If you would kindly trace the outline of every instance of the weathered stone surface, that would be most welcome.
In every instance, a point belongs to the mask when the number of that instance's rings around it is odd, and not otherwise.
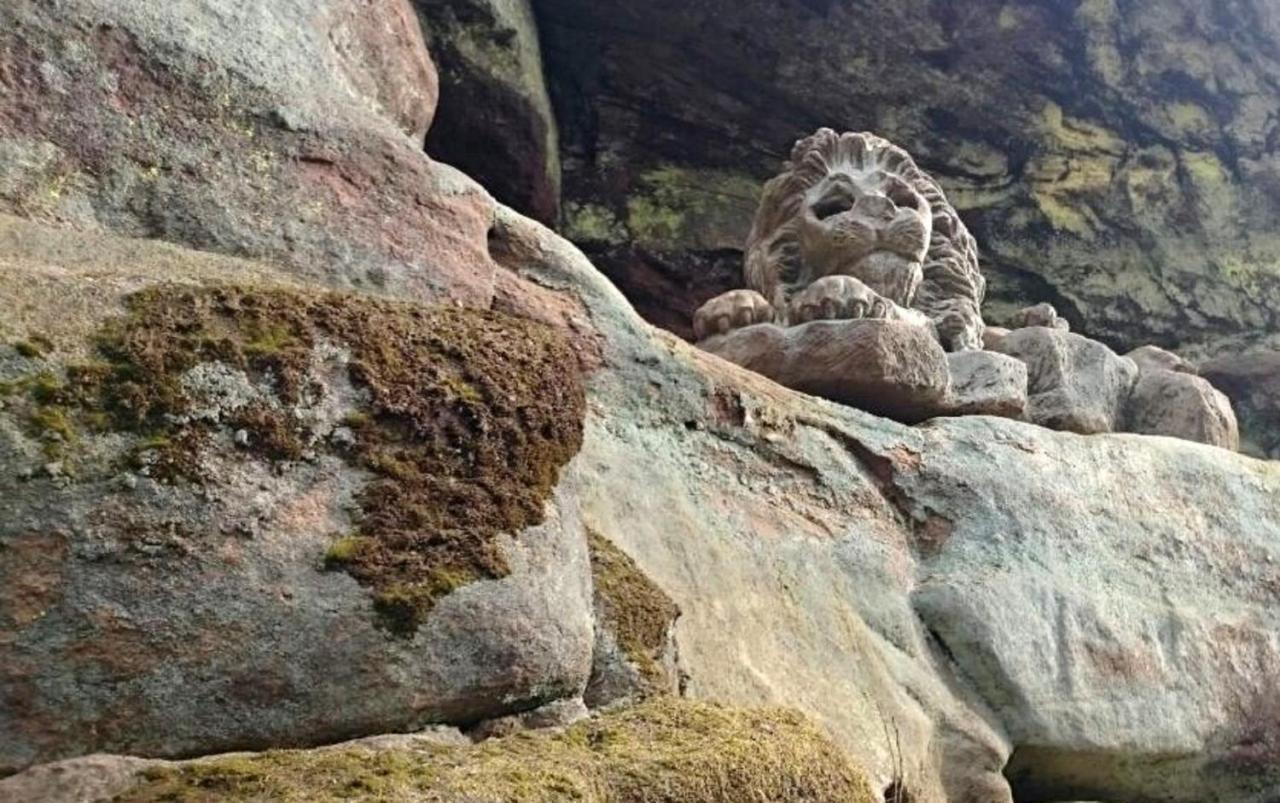
[[[434,65],[425,48],[421,28],[409,0],[392,0],[374,7],[353,3],[335,4],[329,12],[336,19],[327,35],[341,70],[359,95],[375,104],[377,109],[415,140],[422,140],[431,126],[439,97],[439,79]]]
[[[305,347],[304,394],[292,400],[260,365],[203,361],[181,376],[186,415],[176,423],[124,425],[115,390],[148,399],[147,374],[134,366],[134,384],[112,385],[101,399],[74,372],[112,358],[90,346],[108,319],[125,314],[120,298],[163,281],[198,287],[248,286],[236,303],[247,307],[278,292],[307,293],[265,268],[163,246],[91,238],[5,219],[0,305],[19,314],[0,321],[0,377],[4,393],[0,427],[0,774],[52,759],[107,750],[150,756],[178,756],[241,748],[313,744],[444,721],[468,723],[579,696],[588,681],[593,640],[590,571],[574,473],[568,469],[548,499],[536,500],[535,524],[491,541],[496,572],[477,575],[462,553],[438,554],[441,584],[431,605],[406,633],[406,607],[420,591],[412,575],[387,586],[371,575],[336,570],[367,546],[413,567],[416,545],[374,541],[401,513],[377,505],[386,475],[370,445],[384,420],[358,376],[394,383],[377,360],[400,360],[389,343],[381,357],[357,350],[362,324],[353,317],[323,345]],[[297,331],[269,329],[249,345],[254,354],[293,350]],[[450,386],[474,402],[494,392],[485,379],[461,370]],[[391,505],[447,504],[461,505],[439,494],[420,499],[400,485]],[[468,499],[472,513],[506,493],[493,483]],[[455,446],[484,461],[479,436],[458,434]],[[326,295],[333,309],[383,303]],[[220,338],[234,342],[238,327],[234,318],[221,321]],[[396,322],[388,305],[386,319],[374,313],[366,325],[379,330]],[[414,461],[411,438],[398,445],[398,460]],[[464,494],[472,480],[459,473],[449,485]],[[567,348],[556,370],[576,371]],[[62,467],[55,473],[40,469],[52,459]],[[552,480],[554,464],[536,470]],[[527,351],[529,332],[515,334]],[[200,294],[183,296],[198,309]],[[519,391],[505,379],[504,395]],[[421,403],[436,393],[423,386]],[[539,371],[539,394],[549,388]]]
[[[943,406],[947,415],[988,415],[1019,419],[1023,417],[1027,408],[1028,379],[1027,366],[1019,359],[991,351],[965,351],[948,354],[947,358],[951,380],[951,387]]]
[[[1242,0],[1227,6],[1194,0],[1169,0],[1154,6],[1108,2],[909,0],[891,3],[749,0],[641,4],[606,0],[536,0],[561,127],[568,223],[589,209],[593,220],[610,220],[611,245],[575,234],[651,320],[659,320],[668,299],[633,295],[621,256],[640,246],[668,271],[671,287],[703,281],[704,268],[723,258],[724,239],[707,208],[749,214],[758,191],[797,134],[835,121],[880,134],[910,151],[939,181],[978,239],[991,281],[988,320],[997,324],[1028,303],[1050,301],[1082,332],[1123,352],[1146,343],[1179,348],[1243,338],[1239,353],[1276,339],[1280,321],[1278,145],[1270,115],[1280,98],[1280,56],[1274,46],[1280,26],[1267,0]],[[648,237],[655,221],[672,237]]]
[[[173,2],[72,0],[57,5],[21,0],[0,6],[0,211],[87,229],[149,237],[280,264],[292,274],[322,283],[487,308],[493,298],[495,269],[484,246],[494,203],[480,187],[460,173],[425,159],[415,135],[426,121],[432,83],[423,71],[427,58],[403,0],[372,4],[350,0],[301,0],[248,4],[224,0],[177,0]]]
[[[1203,378],[1183,372],[1147,369],[1142,372],[1127,403],[1123,431],[1141,434],[1169,436],[1216,446],[1235,451],[1240,447],[1239,427],[1229,399]]]
[[[907,784],[918,800],[990,802],[1011,799],[1001,771],[1010,755],[1019,791],[1032,799],[1149,799],[1259,802],[1278,780],[1265,751],[1275,741],[1249,712],[1274,676],[1280,528],[1280,475],[1274,466],[1187,442],[1112,435],[1082,438],[992,418],[938,419],[914,430],[797,395],[643,329],[586,261],[547,232],[530,232],[520,259],[524,275],[576,290],[605,334],[607,368],[593,383],[593,399],[608,413],[591,417],[582,459],[585,521],[620,545],[685,612],[675,627],[689,695],[716,700],[787,700],[816,714],[866,765],[882,790],[894,778],[893,739],[918,766]],[[528,226],[510,218],[499,232]]]
[[[1104,798],[1261,803],[1277,787],[1274,732],[1264,704],[1275,699],[1280,478],[1274,466],[1192,444],[1128,437],[1077,438],[993,418],[942,419],[914,429],[789,391],[648,329],[583,256],[554,234],[500,207],[474,185],[429,163],[372,103],[343,104],[321,70],[313,100],[293,96],[278,61],[314,64],[286,46],[281,15],[310,8],[292,0],[259,8],[210,2],[104,4],[82,0],[58,5],[69,27],[56,29],[48,4],[18,3],[1,8],[4,68],[3,133],[6,206],[40,218],[167,237],[221,251],[270,255],[294,281],[237,260],[97,237],[0,230],[6,254],[39,246],[41,264],[3,264],[13,302],[0,317],[4,382],[36,374],[0,416],[0,527],[21,528],[0,553],[0,717],[5,751],[49,735],[73,753],[109,743],[130,751],[198,751],[328,740],[438,718],[470,721],[576,698],[586,680],[592,641],[584,530],[606,537],[685,612],[674,627],[689,696],[743,703],[780,702],[807,710],[866,768],[876,790],[903,790],[922,803],[1007,803],[1014,798],[1003,772],[1008,762],[1020,799]],[[72,430],[38,398],[63,392],[40,380],[41,367],[95,355],[85,337],[123,294],[169,277],[197,284],[243,276],[296,288],[299,278],[358,285],[365,265],[386,265],[397,252],[429,254],[414,277],[368,287],[536,315],[564,330],[591,374],[584,447],[545,508],[545,524],[499,542],[512,570],[505,579],[473,582],[439,600],[411,642],[377,629],[368,590],[342,572],[321,572],[326,547],[352,523],[343,498],[369,479],[325,449],[270,468],[231,427],[210,427],[222,474],[211,496],[129,471],[110,485],[83,471],[133,445],[130,434]],[[735,721],[766,741],[742,769],[771,769],[778,754],[806,773],[766,772],[763,783],[812,783],[811,765],[842,770],[796,721],[712,716],[695,733],[705,775],[669,771],[689,742],[622,776],[624,784],[725,778],[723,731]],[[323,149],[346,142],[334,175],[357,180],[357,189],[277,193],[293,170],[329,170],[298,159],[298,140]],[[266,398],[255,382],[206,368],[182,379],[206,390],[200,412],[210,419],[227,399]],[[243,121],[218,104],[226,75],[258,77],[271,102],[235,83],[226,94],[267,122],[250,137],[218,139]],[[342,423],[344,393],[304,404],[308,428]],[[159,171],[156,197],[134,159],[152,150],[186,177]],[[131,32],[151,61],[103,56],[120,30]],[[57,83],[84,56],[83,79],[114,65],[118,83]],[[278,109],[290,121],[313,105],[352,128],[315,113],[300,133],[261,110]],[[67,184],[43,183],[62,164],[48,142],[75,155]],[[287,166],[262,180],[250,141]],[[291,345],[268,326],[250,344],[257,353]],[[619,776],[577,752],[598,775],[583,782],[613,783]],[[141,133],[126,133],[114,102],[134,113]],[[440,689],[460,693],[449,712],[433,709]],[[572,750],[593,749],[586,729],[566,738]],[[476,214],[467,226],[453,216],[462,196]],[[26,36],[50,68],[23,61]],[[242,171],[213,181],[205,160]],[[79,448],[53,472],[46,453]],[[204,75],[220,92],[190,97]],[[304,56],[316,41],[308,27],[297,35]],[[689,715],[662,718],[688,734]],[[32,702],[53,699],[58,711],[32,711]],[[190,36],[207,59],[175,45]],[[304,217],[313,202],[329,217]],[[639,219],[663,220],[639,204]]]
[[[1255,351],[1242,354],[1223,355],[1201,365],[1201,373],[1228,396],[1240,420],[1242,439],[1241,450],[1258,457],[1280,459],[1280,351]]]
[[[1280,653],[1276,604],[1280,581],[1280,468],[1202,446],[1127,436],[1072,438],[984,419],[956,419],[923,431],[923,470],[897,479],[913,510],[944,511],[949,522],[947,542],[923,561],[912,604],[1004,723],[1014,750],[1010,771],[1017,799],[1087,800],[1266,801],[1277,785],[1273,710]],[[971,438],[988,444],[976,450],[959,446]]]
[[[914,324],[896,321],[867,319],[847,321],[817,321],[785,328],[772,324],[759,324],[702,340],[698,347],[790,388],[903,421],[920,421],[935,414],[951,386],[946,355],[928,329]]]
[[[544,79],[537,27],[528,0],[412,0],[420,15],[441,74],[440,104],[435,122],[427,138],[427,153],[460,169],[484,185],[500,201],[536,219],[552,223],[559,215],[560,167],[556,122]]]
[[[1035,327],[1013,331],[996,345],[999,352],[1021,359],[1028,367],[1028,396],[1027,417],[1031,422],[1053,429],[1089,434],[1121,431],[1124,409],[1138,376],[1137,366],[1130,360],[1118,356],[1101,343],[1058,329]]]
[[[988,326],[984,329],[983,346],[984,349],[995,351],[999,351],[998,345],[1012,330],[1002,327]]]

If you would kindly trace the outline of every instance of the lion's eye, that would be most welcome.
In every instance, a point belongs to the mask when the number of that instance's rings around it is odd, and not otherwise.
[[[856,200],[854,192],[850,187],[841,184],[832,186],[812,207],[813,214],[820,220],[824,220],[851,210],[854,206]]]
[[[886,189],[886,194],[895,205],[900,208],[916,209],[919,205],[919,199],[917,195],[906,183],[899,180],[894,180],[889,183]]]

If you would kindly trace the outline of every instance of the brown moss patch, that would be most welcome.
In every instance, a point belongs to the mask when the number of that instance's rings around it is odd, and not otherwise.
[[[680,610],[674,601],[645,575],[632,559],[605,537],[589,530],[588,541],[597,608],[604,625],[610,629],[620,648],[640,673],[644,680],[659,688],[668,688],[672,685],[663,667],[662,658],[668,646],[668,634],[673,623],[680,616]]]
[[[214,430],[210,424],[180,422],[191,407],[182,376],[200,364],[217,363],[243,371],[258,387],[273,386],[279,407],[257,404],[225,415],[221,426],[248,433],[247,449],[268,460],[294,460],[309,449],[327,449],[289,409],[310,391],[308,368],[320,343],[336,344],[350,352],[349,380],[367,391],[370,401],[343,422],[355,432],[354,443],[332,449],[377,477],[362,491],[359,531],[325,557],[328,568],[345,570],[374,591],[376,604],[394,630],[411,633],[437,598],[475,579],[503,577],[508,571],[495,537],[539,523],[560,469],[580,448],[585,398],[575,356],[560,333],[550,327],[494,313],[425,307],[340,293],[311,293],[275,288],[161,286],[130,296],[127,316],[106,326],[96,342],[101,361],[71,368],[65,382],[45,387],[44,407],[139,434],[133,458],[161,478],[200,480],[199,452]]]
[[[780,709],[738,710],[689,701],[661,700],[584,722],[559,732],[529,732],[468,747],[447,747],[425,743],[413,748],[379,751],[358,747],[311,751],[285,751],[226,758],[149,771],[138,787],[114,799],[118,803],[195,803],[265,801],[324,803],[343,800],[413,800],[440,803],[535,803],[574,800],[584,803],[741,803],[745,801],[806,801],[810,803],[869,803],[875,799],[863,774],[816,726],[797,713]]]

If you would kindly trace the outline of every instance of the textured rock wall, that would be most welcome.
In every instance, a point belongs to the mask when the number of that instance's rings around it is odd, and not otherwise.
[[[723,287],[716,278],[730,275],[763,179],[774,173],[793,140],[820,125],[875,131],[904,146],[940,179],[980,241],[993,288],[988,313],[996,322],[1027,301],[1053,301],[1078,330],[1124,350],[1148,342],[1200,352],[1274,342],[1280,310],[1280,244],[1273,222],[1280,211],[1276,133],[1279,19],[1262,0],[1207,4],[1191,0],[1145,4],[1109,0],[952,3],[938,0],[885,3],[813,2],[628,3],[540,0],[535,3],[560,124],[565,168],[564,232],[585,247],[649,319],[679,331],[687,297],[696,305]]]

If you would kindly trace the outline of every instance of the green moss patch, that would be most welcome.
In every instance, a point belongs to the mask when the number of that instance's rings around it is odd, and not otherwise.
[[[809,803],[868,803],[875,799],[864,776],[833,743],[802,715],[780,709],[742,710],[669,699],[649,703],[578,724],[559,732],[532,732],[468,747],[426,746],[377,752],[360,748],[273,752],[255,756],[233,757],[150,771],[138,788],[116,798],[117,803],[186,803],[268,801],[325,803],[344,800],[431,801],[438,803],[533,803],[569,801],[584,803],[742,803],[746,801],[805,801]]]
[[[235,287],[200,288],[164,286],[145,290],[128,299],[128,315],[103,329],[96,344],[101,361],[68,369],[66,382],[32,383],[40,426],[71,438],[78,426],[106,426],[138,434],[133,459],[163,479],[200,481],[199,452],[215,431],[210,424],[182,422],[192,407],[183,383],[184,373],[201,364],[218,363],[244,372],[260,387],[272,386],[279,405],[253,404],[225,415],[221,427],[247,432],[246,448],[267,460],[295,460],[310,450],[330,449],[376,476],[363,490],[358,531],[335,545],[324,558],[328,568],[346,571],[374,591],[376,606],[394,630],[411,633],[437,598],[475,579],[503,577],[508,572],[495,537],[539,523],[560,469],[580,448],[585,397],[576,358],[563,335],[550,327],[500,314],[418,306],[346,294]],[[310,442],[305,422],[290,414],[291,407],[311,391],[308,369],[320,343],[337,345],[350,353],[349,377],[370,399],[343,422],[355,433],[342,447]]]
[[[28,359],[39,359],[44,357],[53,347],[51,342],[46,337],[39,335],[34,335],[25,340],[19,341],[13,344],[15,351],[21,356]]]
[[[644,574],[632,559],[606,538],[595,532],[589,532],[588,541],[597,606],[604,624],[611,630],[620,648],[639,671],[644,679],[658,687],[671,686],[662,665],[662,658],[667,646],[669,628],[680,614],[678,606]]]

